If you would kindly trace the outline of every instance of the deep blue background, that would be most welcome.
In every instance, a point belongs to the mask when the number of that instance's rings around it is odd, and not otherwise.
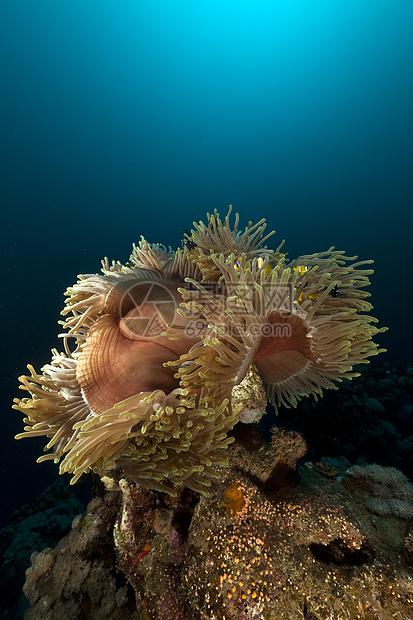
[[[0,7],[0,108],[1,146],[0,190],[2,226],[2,348],[1,353],[2,507],[5,513],[39,494],[57,475],[54,464],[34,464],[45,442],[32,440],[16,442],[11,437],[22,429],[21,415],[10,410],[11,397],[18,395],[16,378],[30,361],[37,369],[50,360],[50,348],[57,346],[58,320],[65,288],[76,280],[77,273],[97,272],[102,256],[127,261],[132,243],[142,234],[150,241],[179,246],[184,229],[216,207],[224,216],[230,202],[240,214],[243,225],[266,216],[269,226],[277,229],[276,245],[285,236],[290,257],[326,249],[332,245],[376,262],[372,288],[376,316],[391,329],[380,341],[395,354],[413,362],[411,318],[412,296],[413,116],[413,3],[409,0],[329,0],[313,2],[301,0],[172,0],[2,0]]]

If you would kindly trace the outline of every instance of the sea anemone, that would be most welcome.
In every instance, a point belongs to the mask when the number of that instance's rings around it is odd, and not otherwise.
[[[32,398],[15,399],[14,408],[24,413],[26,426],[16,438],[42,436],[50,439],[44,450],[52,452],[37,459],[60,461],[60,473],[73,473],[72,484],[91,469],[101,475],[116,466],[138,484],[175,495],[175,485],[184,485],[204,494],[212,476],[217,476],[216,466],[227,464],[226,449],[233,439],[228,433],[239,420],[231,407],[231,390],[242,382],[252,364],[261,377],[273,406],[295,406],[303,395],[321,396],[323,388],[336,388],[336,382],[359,375],[352,368],[380,352],[372,337],[383,330],[374,326],[376,319],[363,313],[371,309],[365,288],[369,283],[370,261],[354,262],[357,257],[346,257],[342,251],[333,250],[300,257],[288,263],[284,254],[263,245],[273,233],[264,237],[265,220],[238,232],[238,214],[232,228],[229,219],[231,208],[223,223],[216,211],[187,234],[183,247],[175,251],[141,239],[126,265],[102,261],[102,275],[80,275],[77,283],[66,291],[67,301],[62,313],[64,352],[52,351],[52,362],[44,366],[40,375],[29,365],[31,376],[20,377],[21,386]]]

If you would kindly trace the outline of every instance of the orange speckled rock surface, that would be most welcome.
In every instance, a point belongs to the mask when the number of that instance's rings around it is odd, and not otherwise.
[[[177,498],[138,487],[123,479],[115,481],[110,496],[118,512],[114,521],[108,517],[105,503],[74,527],[90,542],[82,547],[74,534],[68,544],[76,545],[84,565],[110,553],[118,573],[130,586],[121,590],[118,606],[135,610],[128,617],[149,620],[384,620],[413,618],[412,530],[407,509],[396,514],[391,510],[400,494],[409,497],[411,485],[388,468],[371,469],[359,467],[340,478],[330,467],[319,465],[297,466],[295,460],[303,454],[304,444],[298,435],[274,430],[271,444],[265,444],[257,434],[237,438],[229,469],[219,470],[220,478],[211,484],[209,497],[201,497],[188,489],[182,489]],[[56,618],[47,585],[52,583],[58,563],[49,562],[43,574],[31,573],[27,594],[33,589],[50,597],[33,596],[28,618]],[[285,465],[283,485],[269,484],[281,462]],[[112,581],[112,591],[117,594],[112,572],[106,564],[107,579]],[[385,498],[370,497],[380,489]],[[100,557],[93,552],[94,546],[101,551]],[[99,541],[99,531],[107,542]],[[380,487],[379,476],[386,480]],[[43,613],[49,604],[48,616]]]

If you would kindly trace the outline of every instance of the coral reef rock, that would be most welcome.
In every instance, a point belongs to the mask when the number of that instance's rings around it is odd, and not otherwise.
[[[76,517],[73,522],[71,533],[60,541],[55,549],[47,548],[40,553],[34,552],[31,558],[31,566],[26,572],[26,579],[23,590],[31,605],[24,616],[25,620],[66,620],[91,619],[108,620],[126,618],[137,619],[141,617],[136,610],[130,587],[122,573],[117,570],[114,551],[112,531],[118,508],[117,498],[112,496],[104,503],[98,498],[92,500],[89,504],[85,515]]]
[[[115,469],[105,481],[109,490],[103,500],[93,499],[84,516],[75,519],[72,533],[54,549],[46,549],[32,559],[24,590],[32,605],[26,614],[25,619],[59,620],[63,618],[129,618],[163,620],[374,620],[413,619],[412,527],[408,509],[396,511],[391,500],[410,501],[412,489],[407,480],[393,468],[352,468],[341,477],[330,463],[297,465],[296,460],[305,454],[305,443],[297,433],[281,429],[273,430],[271,443],[265,443],[254,425],[248,432],[240,430],[230,454],[230,468],[218,470],[220,478],[211,484],[209,498],[181,486],[177,497],[143,488],[126,479]],[[392,509],[377,510],[378,491]]]

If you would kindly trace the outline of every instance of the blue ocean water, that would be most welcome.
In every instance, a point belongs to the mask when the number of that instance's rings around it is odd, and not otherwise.
[[[22,430],[21,416],[10,409],[11,399],[17,395],[17,376],[24,373],[28,361],[38,368],[49,361],[51,347],[60,346],[58,321],[65,288],[75,282],[78,273],[98,272],[102,257],[127,261],[132,246],[143,234],[148,241],[179,247],[185,229],[216,208],[224,216],[230,203],[240,215],[242,225],[266,217],[270,229],[276,228],[275,246],[285,237],[289,257],[335,247],[376,262],[371,288],[375,316],[391,329],[379,339],[390,352],[412,364],[413,358],[411,314],[413,292],[411,270],[413,187],[413,4],[408,0],[323,1],[287,0],[140,0],[108,1],[3,0],[0,7],[1,161],[0,174],[2,225],[2,401],[2,485],[4,514],[31,500],[56,478],[57,467],[52,464],[34,465],[44,441],[13,441],[13,436]]]

